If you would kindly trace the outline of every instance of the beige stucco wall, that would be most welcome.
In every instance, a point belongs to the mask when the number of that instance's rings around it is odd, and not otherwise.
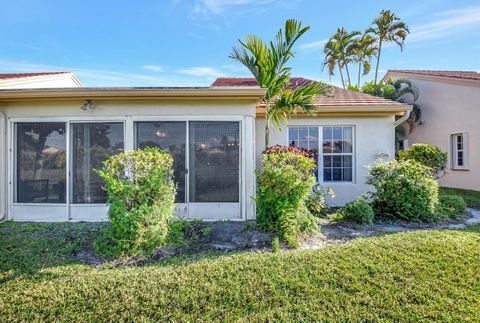
[[[451,134],[468,132],[469,170],[457,170],[449,169],[447,175],[439,180],[441,186],[470,189],[480,191],[480,86],[471,86],[413,78],[409,78],[419,91],[419,97],[417,103],[422,111],[422,125],[418,125],[415,131],[408,137],[408,144],[419,143],[425,143],[437,146],[447,152],[449,148],[449,139]]]
[[[329,200],[329,204],[333,206],[341,206],[357,198],[373,188],[364,183],[368,174],[368,166],[373,163],[377,159],[379,155],[387,154],[389,160],[394,158],[394,116],[384,116],[382,117],[329,117],[307,118],[293,118],[288,122],[288,126],[354,126],[354,178],[352,183],[328,183],[322,184],[324,188],[331,187],[334,191],[336,195],[335,199]],[[261,166],[262,152],[264,148],[265,120],[259,117],[256,121],[256,163],[258,170]],[[286,127],[281,131],[273,124],[270,129],[270,145],[288,145],[288,132]]]

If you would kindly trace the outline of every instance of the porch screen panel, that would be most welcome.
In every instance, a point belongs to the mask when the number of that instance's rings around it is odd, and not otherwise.
[[[185,166],[186,150],[186,122],[138,122],[136,125],[136,147],[142,149],[148,147],[157,147],[172,154],[174,161],[174,179],[177,185],[176,203],[185,203],[186,196],[185,188],[186,164]]]
[[[239,122],[189,122],[189,147],[190,153],[189,158],[190,184],[190,202],[239,202],[239,177],[240,145]]]
[[[76,123],[72,124],[72,158],[73,170],[72,199],[74,204],[88,204],[105,203],[107,199],[107,194],[103,187],[103,180],[96,174],[95,169],[102,169],[102,162],[111,156],[124,151],[124,136],[123,123],[107,122],[109,123]]]
[[[26,123],[16,123],[16,197],[15,201],[18,203],[66,203],[66,150],[65,123],[57,122],[28,122]]]

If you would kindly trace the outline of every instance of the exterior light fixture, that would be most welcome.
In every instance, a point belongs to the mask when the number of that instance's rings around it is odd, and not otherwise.
[[[85,111],[90,110],[94,110],[96,107],[92,100],[86,100],[80,108]]]

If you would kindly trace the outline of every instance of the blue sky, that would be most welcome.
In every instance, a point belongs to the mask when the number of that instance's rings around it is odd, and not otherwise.
[[[237,45],[237,40],[247,34],[257,34],[267,40],[272,38],[287,18],[296,18],[312,28],[297,44],[295,58],[291,60],[293,74],[338,84],[338,77],[329,78],[327,73],[321,71],[323,57],[322,52],[323,42],[341,25],[350,30],[364,30],[383,8],[392,10],[410,26],[411,32],[404,51],[392,46],[385,48],[380,68],[382,76],[387,69],[439,69],[480,71],[480,1],[425,0],[403,1],[384,0],[340,1],[266,0],[196,0],[78,1],[0,0],[0,72],[10,72],[63,70],[74,71],[85,86],[207,86],[218,76],[249,76],[249,72],[228,58],[232,46]]]

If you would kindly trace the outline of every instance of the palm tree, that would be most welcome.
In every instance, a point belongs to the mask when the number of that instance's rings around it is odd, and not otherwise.
[[[324,49],[325,59],[323,64],[322,71],[327,65],[330,77],[335,75],[335,67],[338,67],[339,72],[343,88],[345,88],[345,83],[343,75],[342,66],[343,64],[341,58],[340,48],[336,42],[329,40],[325,45]]]
[[[324,65],[325,66],[325,62],[329,63],[330,56],[326,56],[333,50],[336,58],[338,67],[340,71],[343,80],[343,77],[341,68],[345,67],[349,87],[351,85],[351,81],[348,64],[354,61],[353,49],[354,49],[353,45],[356,37],[362,33],[357,31],[349,32],[344,28],[337,28],[337,30],[330,38],[326,44],[324,50],[325,56],[326,54]],[[342,82],[345,88],[345,85],[343,81]]]
[[[272,120],[280,130],[282,123],[287,123],[290,116],[299,110],[306,114],[310,115],[317,109],[313,102],[314,95],[326,94],[329,88],[324,82],[313,82],[304,87],[295,88],[295,89],[290,88],[290,78],[291,68],[286,66],[287,61],[295,55],[292,49],[295,43],[305,32],[309,30],[309,26],[302,28],[301,22],[290,19],[285,22],[285,30],[280,29],[277,34],[275,40],[270,41],[268,45],[260,37],[253,35],[246,36],[244,41],[239,40],[241,47],[234,47],[230,56],[233,60],[241,63],[248,68],[261,87],[267,89],[266,93],[263,98],[265,106],[266,125],[265,128],[265,146],[269,146],[269,128]]]
[[[371,61],[372,57],[376,56],[378,51],[378,47],[376,45],[376,39],[368,34],[364,34],[362,37],[355,39],[354,43],[351,45],[352,49],[351,50],[355,58],[355,61],[358,65],[357,88],[360,88],[361,84],[361,76],[369,73],[371,68]],[[361,72],[363,67],[363,73]]]
[[[404,43],[406,38],[409,33],[409,29],[407,25],[397,16],[389,10],[382,10],[379,17],[375,18],[373,22],[373,26],[366,30],[367,33],[375,35],[378,42],[378,52],[375,73],[374,83],[377,84],[379,66],[382,47],[383,43],[395,42],[403,51]]]

